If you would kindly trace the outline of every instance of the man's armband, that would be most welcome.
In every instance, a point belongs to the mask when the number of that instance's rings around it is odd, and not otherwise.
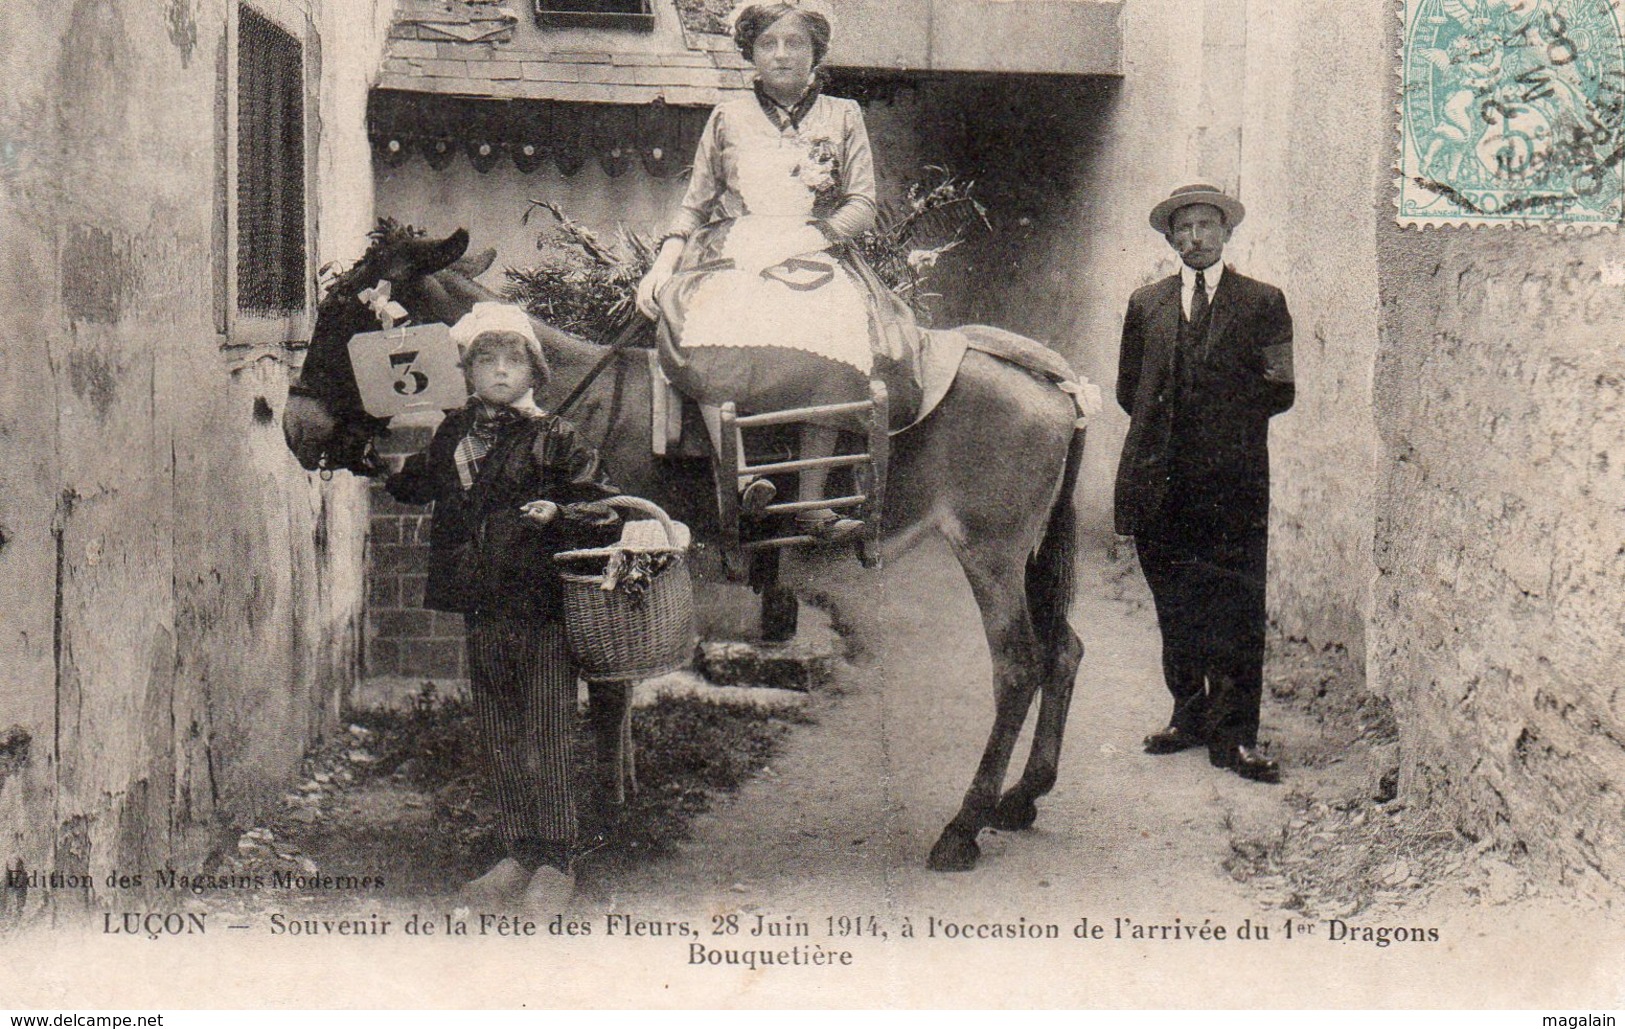
[[[1264,376],[1266,381],[1278,384],[1294,384],[1293,351],[1291,341],[1262,348],[1265,363]]]

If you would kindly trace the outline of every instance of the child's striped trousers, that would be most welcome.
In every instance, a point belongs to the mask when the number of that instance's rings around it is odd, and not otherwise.
[[[573,782],[573,740],[578,690],[576,669],[567,651],[561,623],[479,613],[466,619],[472,697],[490,786],[499,811],[499,835],[512,855],[528,868],[547,863],[567,871],[577,829]]]

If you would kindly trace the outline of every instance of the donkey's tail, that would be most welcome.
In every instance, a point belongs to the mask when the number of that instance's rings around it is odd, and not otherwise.
[[[1043,540],[1035,554],[1029,558],[1025,577],[1028,608],[1040,647],[1051,667],[1065,650],[1071,630],[1068,617],[1075,590],[1077,527],[1073,498],[1085,443],[1085,430],[1074,430],[1065,460],[1058,496],[1053,504]]]

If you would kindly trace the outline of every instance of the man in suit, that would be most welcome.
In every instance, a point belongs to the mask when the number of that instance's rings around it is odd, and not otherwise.
[[[1265,593],[1269,492],[1268,424],[1270,418],[1293,404],[1292,321],[1280,289],[1241,275],[1221,262],[1223,248],[1246,213],[1241,203],[1211,185],[1184,186],[1154,208],[1149,219],[1182,259],[1180,272],[1134,292],[1125,319],[1117,384],[1117,402],[1132,416],[1116,482],[1115,514],[1118,533],[1132,536],[1154,601],[1163,642],[1163,672],[1174,703],[1170,724],[1144,739],[1146,752],[1163,755],[1205,745],[1213,765],[1263,783],[1279,781],[1279,766],[1257,748],[1265,633]]]

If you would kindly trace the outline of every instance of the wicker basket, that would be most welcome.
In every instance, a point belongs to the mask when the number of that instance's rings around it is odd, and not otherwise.
[[[564,585],[565,637],[583,678],[590,682],[621,682],[654,677],[688,664],[696,646],[692,581],[686,553],[687,529],[673,522],[659,506],[637,497],[617,496],[604,501],[611,506],[652,515],[660,524],[670,545],[664,548],[614,547],[564,552],[555,556]],[[672,560],[639,592],[605,588],[605,565],[623,549],[640,553],[667,552]]]

